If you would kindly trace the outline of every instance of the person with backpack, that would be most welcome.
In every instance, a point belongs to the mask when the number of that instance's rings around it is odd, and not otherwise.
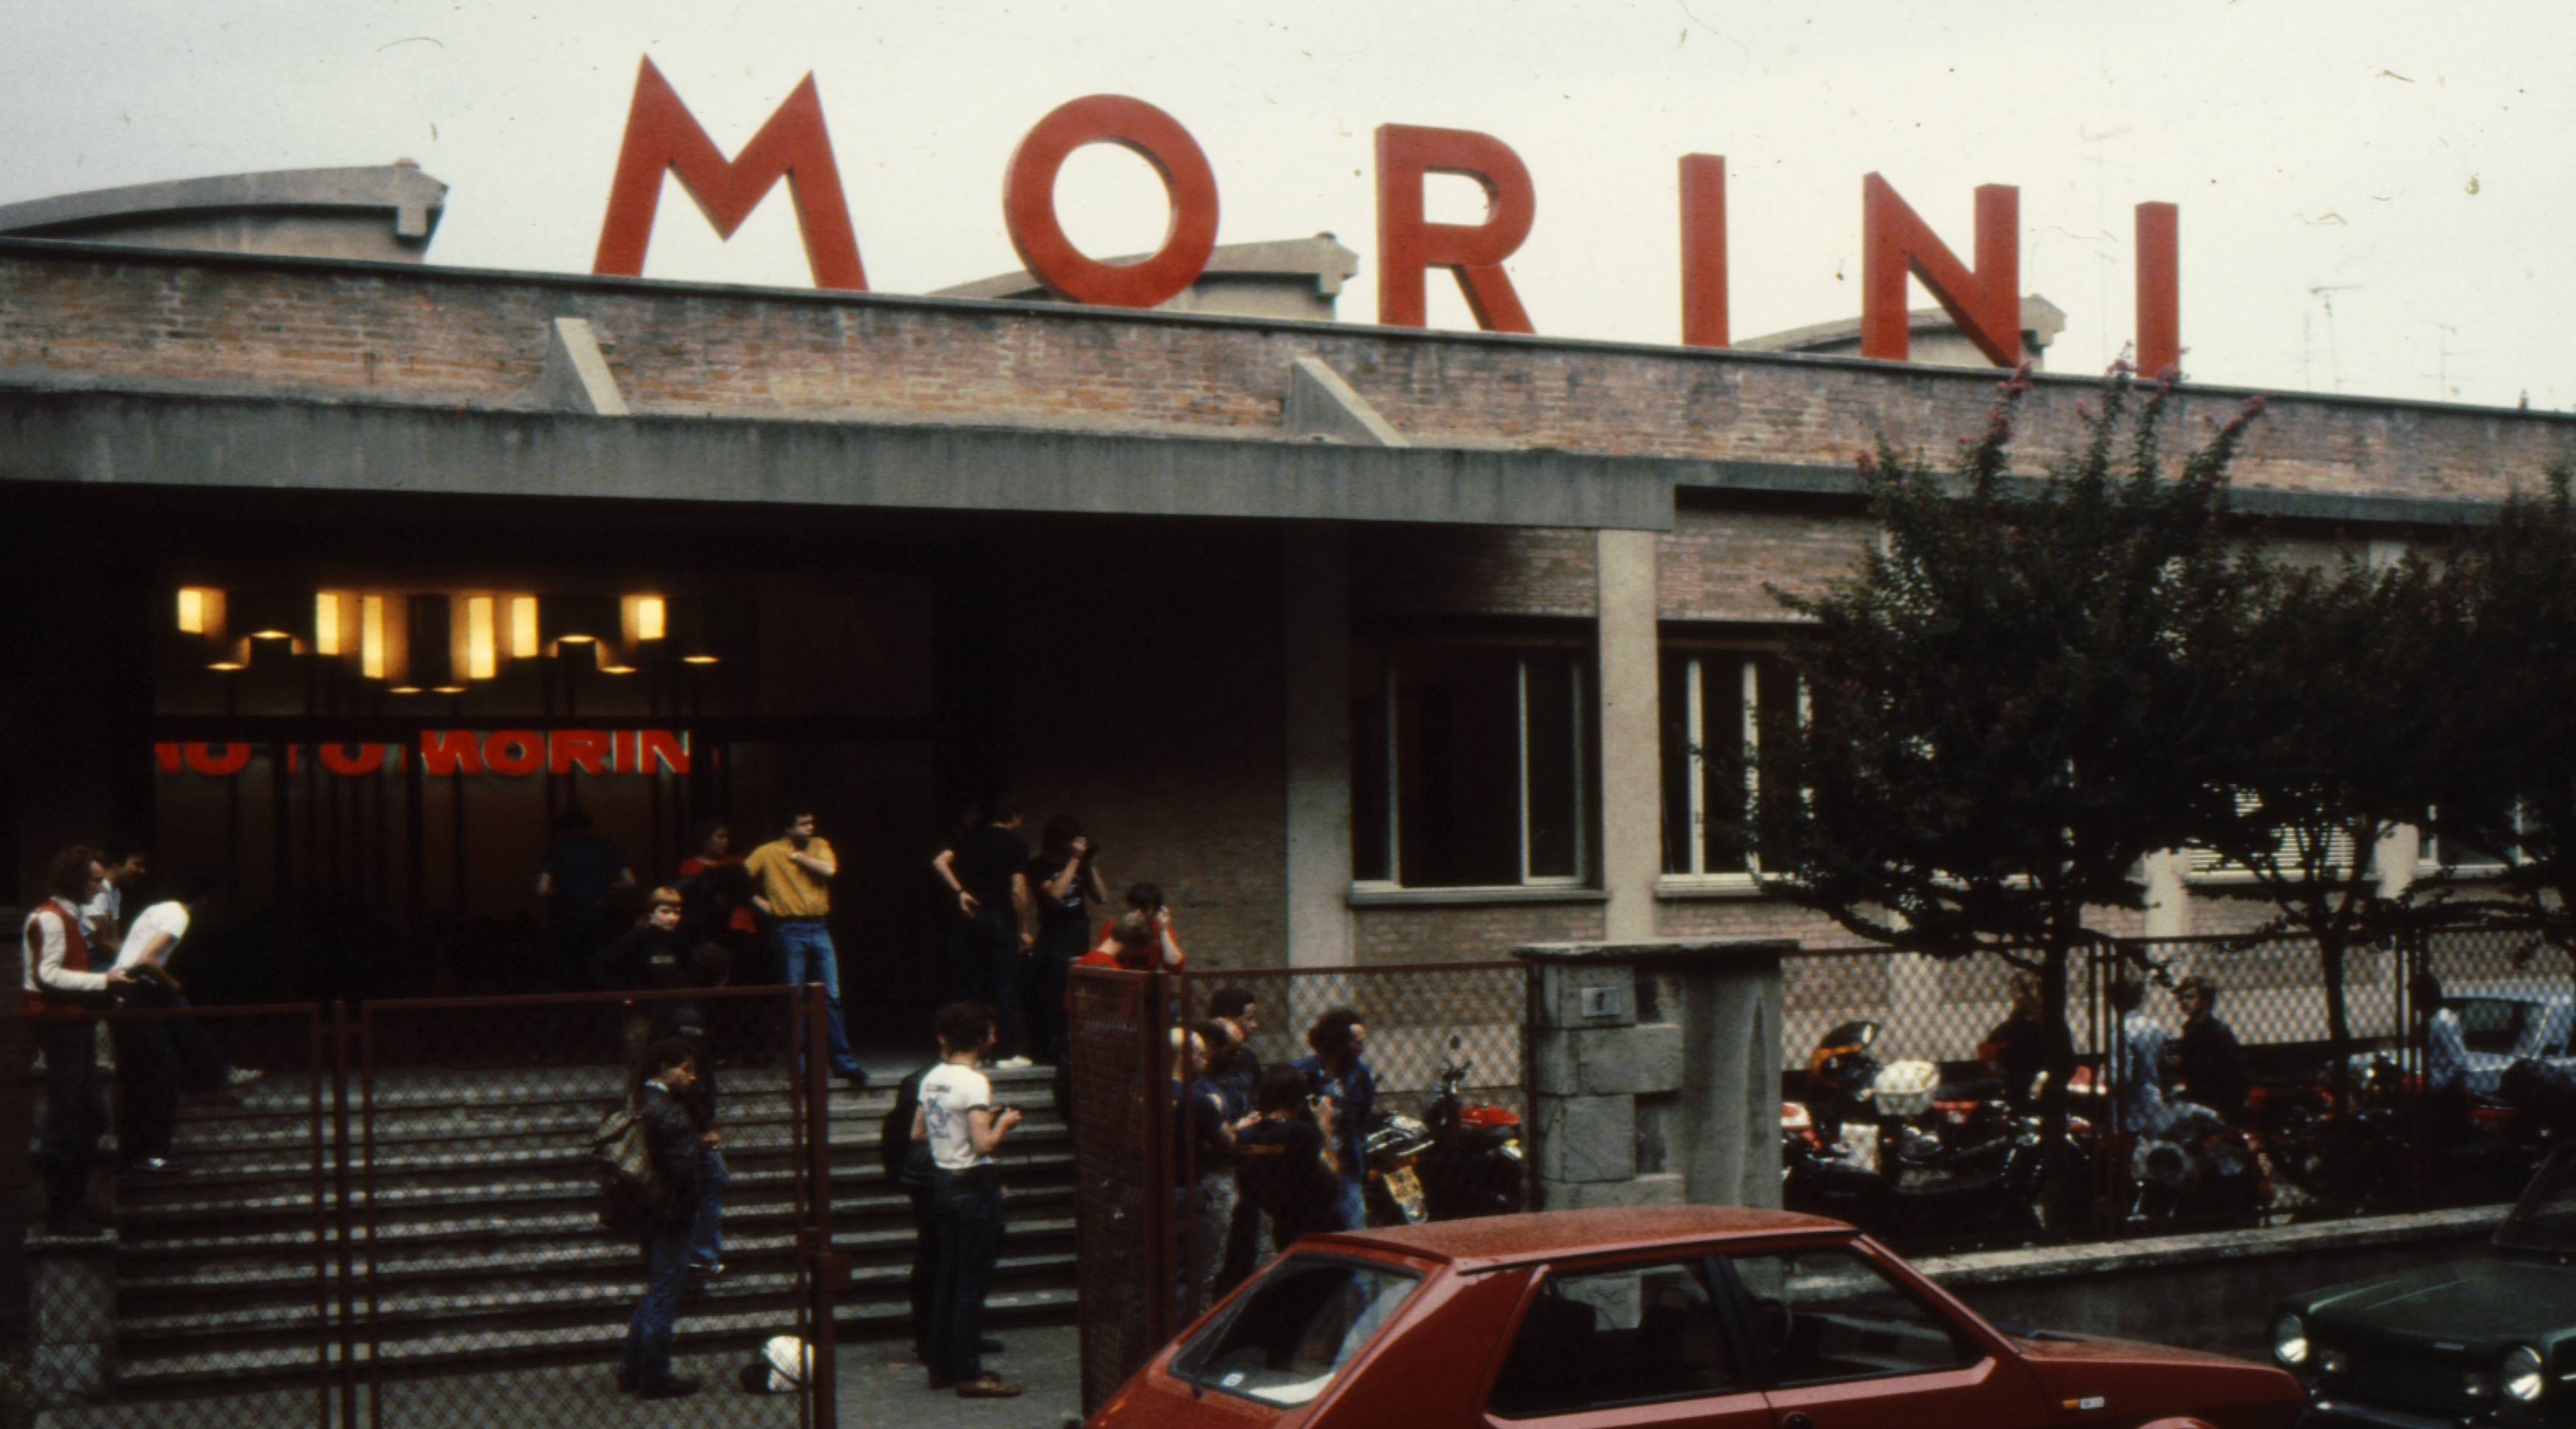
[[[984,1302],[1002,1237],[1002,1185],[994,1154],[1023,1118],[1018,1108],[994,1106],[991,1084],[979,1068],[997,1044],[996,1019],[992,1007],[978,1003],[952,1003],[938,1010],[936,1027],[942,1050],[941,1062],[922,1078],[912,1134],[926,1142],[934,1163],[938,1249],[925,1342],[929,1387],[969,1398],[1017,1397],[1021,1389],[984,1370],[981,1359]]]
[[[632,1315],[617,1378],[618,1387],[646,1399],[682,1398],[697,1393],[698,1380],[671,1373],[671,1345],[680,1299],[689,1281],[700,1207],[699,1170],[703,1155],[721,1143],[721,1133],[696,1121],[687,1102],[698,1076],[695,1051],[685,1039],[673,1037],[656,1042],[647,1057],[652,1073],[640,1089],[633,1108],[645,1147],[642,1172],[645,1185],[638,1232],[646,1266],[646,1290]]]
[[[921,1104],[920,1090],[923,1079],[941,1064],[935,1061],[914,1071],[898,1084],[896,1098],[880,1126],[880,1158],[888,1182],[908,1196],[912,1209],[915,1240],[908,1281],[915,1359],[926,1366],[929,1362],[926,1334],[937,1271],[936,1171],[926,1137],[915,1137],[914,1126]]]

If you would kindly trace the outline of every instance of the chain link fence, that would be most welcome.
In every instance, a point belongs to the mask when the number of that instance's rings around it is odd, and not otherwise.
[[[819,1099],[828,1087],[806,1055],[815,1021],[803,990],[775,988],[597,996],[373,1003],[360,1008],[128,1009],[76,1021],[0,1018],[0,1046],[20,1068],[39,1061],[9,1130],[37,1150],[47,1201],[26,1241],[27,1317],[0,1389],[57,1426],[627,1424],[685,1413],[692,1422],[792,1427],[830,1421],[832,1331],[813,1269],[831,1234]],[[605,1226],[591,1140],[649,1073],[647,1050],[669,1036],[686,1042],[704,1081],[678,1098],[715,1141],[683,1146],[700,1197],[642,1228]],[[701,1383],[698,1396],[656,1407],[627,1392],[633,1331],[657,1332],[668,1300],[672,1373]],[[811,1372],[793,1380],[744,1373],[763,1344],[782,1335],[811,1348]],[[647,1292],[655,1253],[664,1260],[660,1299]]]
[[[1528,1204],[1529,1175],[1522,1152],[1528,971],[1519,961],[1375,968],[1251,970],[1164,975],[1076,969],[1070,1043],[1082,1258],[1084,1397],[1093,1407],[1175,1333],[1304,1233],[1518,1211]]]
[[[2567,957],[2522,928],[2461,927],[2350,947],[2335,979],[2311,937],[2129,940],[2076,950],[2065,969],[2065,1017],[2053,1027],[2043,1013],[2037,954],[1983,949],[1952,957],[1869,948],[1810,950],[1784,960],[1783,1193],[1789,1205],[1851,1220],[1911,1251],[2241,1226],[2510,1199],[2547,1151],[2576,1131],[2576,997]]]

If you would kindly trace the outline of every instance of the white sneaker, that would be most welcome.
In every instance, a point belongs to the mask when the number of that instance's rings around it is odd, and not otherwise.
[[[1001,1060],[995,1064],[997,1070],[1019,1070],[1031,1068],[1035,1065],[1032,1060],[1025,1056],[1015,1056]]]
[[[234,1068],[227,1071],[226,1084],[231,1087],[241,1087],[258,1081],[265,1076],[264,1070],[253,1068]]]

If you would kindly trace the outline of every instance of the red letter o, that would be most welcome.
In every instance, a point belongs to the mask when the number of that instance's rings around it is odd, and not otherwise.
[[[184,760],[190,771],[201,776],[218,777],[237,775],[249,765],[254,749],[249,743],[233,742],[229,743],[188,743],[183,747]],[[225,751],[219,755],[212,752],[218,749]]]
[[[1214,174],[1200,146],[1176,120],[1153,105],[1126,96],[1093,95],[1066,103],[1042,119],[1018,145],[1005,171],[1004,217],[1013,245],[1031,272],[1063,297],[1085,304],[1151,309],[1187,289],[1201,274],[1215,245],[1219,208]],[[1062,165],[1075,149],[1094,142],[1113,142],[1145,159],[1162,178],[1172,210],[1164,244],[1151,258],[1131,266],[1102,263],[1082,253],[1064,233],[1055,211],[1054,187]]]
[[[483,764],[493,774],[515,778],[534,775],[544,766],[547,745],[543,736],[531,731],[497,731],[486,736],[482,746]]]

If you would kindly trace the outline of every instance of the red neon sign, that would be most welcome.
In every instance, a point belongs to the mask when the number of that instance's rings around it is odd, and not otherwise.
[[[310,757],[326,772],[339,777],[365,777],[403,769],[416,757],[425,776],[436,778],[471,775],[523,778],[538,774],[641,775],[690,773],[691,753],[686,735],[666,729],[494,731],[422,730],[415,745],[375,742],[284,746],[287,772],[300,772]],[[155,760],[162,774],[221,778],[240,775],[264,746],[253,742],[172,742],[155,743]]]
[[[1201,276],[1215,243],[1219,207],[1213,167],[1185,126],[1153,105],[1126,96],[1094,95],[1064,104],[1041,119],[1014,151],[1004,177],[1004,219],[1014,246],[1032,273],[1065,299],[1093,305],[1151,308],[1186,290]],[[814,77],[809,73],[736,158],[728,161],[648,57],[640,69],[594,265],[596,273],[640,277],[665,173],[676,175],[721,235],[729,237],[773,185],[788,182],[817,286],[864,292],[866,283]],[[1426,277],[1433,267],[1451,272],[1481,329],[1525,333],[1536,331],[1503,264],[1524,243],[1536,221],[1535,188],[1525,163],[1498,138],[1471,131],[1389,124],[1376,130],[1380,324],[1426,327]],[[1918,280],[1989,360],[2007,367],[2020,362],[2018,189],[1998,184],[1977,188],[1973,266],[1961,261],[1884,179],[1873,172],[1863,184],[1862,356],[1901,361],[1908,355],[1907,283]],[[1064,233],[1054,207],[1054,180],[1072,151],[1094,142],[1117,143],[1146,159],[1162,177],[1171,213],[1163,247],[1142,263],[1114,266],[1082,254]],[[1693,347],[1728,347],[1727,209],[1723,158],[1695,153],[1680,160],[1682,342]],[[2178,212],[2169,202],[2137,206],[2137,367],[2150,375],[2167,375],[2179,363]],[[1489,212],[1479,225],[1432,224],[1424,216],[1423,181],[1435,172],[1466,176],[1485,189]]]

